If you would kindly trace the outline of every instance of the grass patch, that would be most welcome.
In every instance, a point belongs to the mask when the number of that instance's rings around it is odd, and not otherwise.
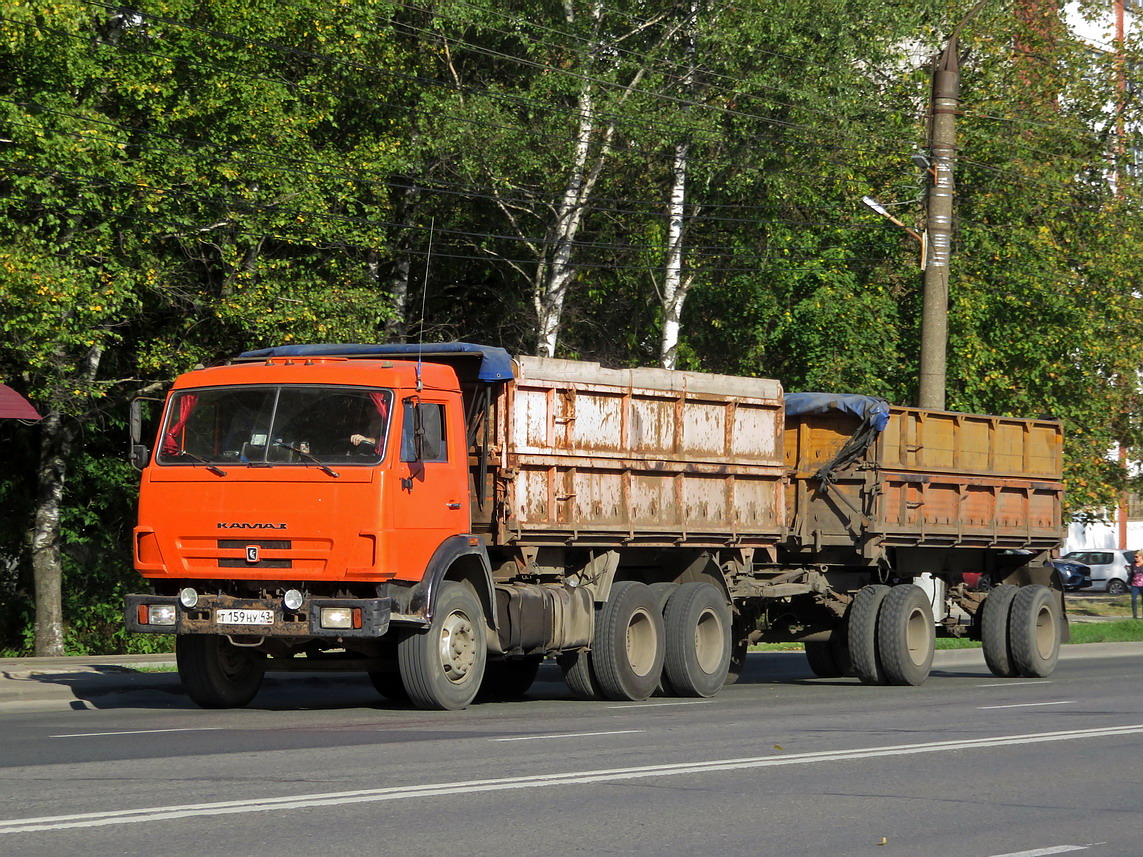
[[[1143,621],[1127,618],[1117,621],[1070,621],[1071,638],[1069,644],[1077,644],[1111,642],[1143,642]],[[936,650],[944,650],[978,648],[981,643],[963,638],[936,638],[935,645]],[[758,652],[803,651],[803,646],[798,643],[770,643],[751,646],[749,651]],[[1068,611],[1070,615],[1097,615],[1099,614],[1081,613],[1072,609],[1072,602],[1068,603]],[[1131,603],[1127,600],[1127,613]]]

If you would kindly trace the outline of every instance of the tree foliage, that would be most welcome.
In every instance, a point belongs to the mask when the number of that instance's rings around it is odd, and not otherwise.
[[[197,363],[215,363],[238,350],[290,342],[459,338],[622,365],[655,364],[677,308],[682,307],[673,359],[682,368],[776,377],[788,388],[866,392],[906,404],[915,398],[921,298],[918,243],[859,203],[872,195],[919,229],[928,177],[909,158],[925,145],[931,59],[973,3],[781,0],[764,6],[634,0],[427,0],[419,5],[391,0],[145,0],[132,8],[93,0],[12,0],[0,15],[0,379],[25,392],[48,417],[41,426],[0,425],[8,455],[0,466],[0,647],[27,649],[34,611],[61,604],[59,648],[142,645],[119,634],[116,598],[128,584],[133,478],[120,458],[127,400]],[[1079,515],[1109,507],[1125,485],[1125,471],[1106,455],[1115,444],[1140,445],[1139,191],[1131,168],[1141,105],[1121,75],[1139,65],[1139,44],[1096,52],[1028,1],[988,7],[965,25],[951,292],[948,398],[951,409],[1064,419],[1070,508]]]

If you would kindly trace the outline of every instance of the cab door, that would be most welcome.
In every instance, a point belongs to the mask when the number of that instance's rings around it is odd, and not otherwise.
[[[434,551],[449,537],[469,531],[469,497],[467,487],[467,459],[460,397],[424,393],[405,397],[398,408],[400,439],[399,457],[393,475],[398,477],[393,507],[399,579],[420,579]]]

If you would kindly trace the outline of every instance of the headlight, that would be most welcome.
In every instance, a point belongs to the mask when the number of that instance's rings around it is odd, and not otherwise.
[[[143,624],[162,626],[174,626],[176,623],[176,608],[172,605],[143,605],[141,611],[146,611],[146,618]]]
[[[347,607],[327,607],[320,610],[320,623],[323,628],[334,629],[351,629],[353,626],[353,612],[351,608]]]
[[[180,603],[187,609],[193,609],[197,604],[199,596],[195,589],[188,587],[180,590],[179,595]]]

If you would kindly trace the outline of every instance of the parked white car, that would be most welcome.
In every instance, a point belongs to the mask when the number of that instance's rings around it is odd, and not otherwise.
[[[1103,590],[1110,594],[1117,595],[1127,592],[1127,565],[1133,561],[1135,550],[1080,550],[1068,552],[1062,559],[1078,562],[1089,567],[1091,571],[1092,591]]]

